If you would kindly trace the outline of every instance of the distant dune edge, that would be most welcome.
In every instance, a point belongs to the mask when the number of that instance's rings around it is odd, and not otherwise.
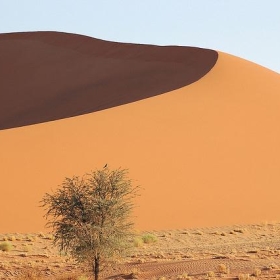
[[[14,33],[0,34],[0,75],[1,79],[0,88],[0,129],[6,129],[56,120],[94,112],[162,94],[188,85],[198,80],[211,70],[217,61],[218,55],[216,51],[192,47],[160,46],[119,43],[105,41],[80,35],[57,32],[24,32],[22,33]]]

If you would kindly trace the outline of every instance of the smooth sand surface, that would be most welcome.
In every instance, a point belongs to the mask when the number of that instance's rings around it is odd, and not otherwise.
[[[81,116],[13,129],[0,130],[1,201],[0,206],[1,219],[0,232],[28,232],[42,230],[44,226],[43,210],[37,206],[44,193],[56,188],[66,176],[80,175],[93,169],[102,167],[107,162],[111,168],[121,167],[130,169],[130,177],[143,187],[135,209],[135,217],[136,227],[140,229],[164,229],[251,223],[267,220],[277,220],[279,215],[280,117],[280,75],[265,68],[239,58],[220,52],[217,63],[208,74],[195,83],[171,92],[128,104]]]
[[[70,117],[93,112],[136,101],[177,89],[197,81],[207,73],[215,65],[218,55],[216,51],[191,47],[142,45],[134,44],[109,42],[80,35],[57,32],[24,32],[22,33],[14,33],[0,34],[0,130]]]

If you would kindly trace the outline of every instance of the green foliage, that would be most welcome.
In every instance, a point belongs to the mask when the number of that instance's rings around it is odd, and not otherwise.
[[[144,234],[142,237],[143,242],[147,244],[152,243],[158,242],[157,241],[157,237],[155,235],[151,234]]]
[[[7,252],[11,251],[13,246],[12,245],[10,242],[3,242],[1,243],[0,244],[0,250],[3,251]]]
[[[133,243],[135,247],[142,247],[143,245],[143,239],[140,237],[136,237],[135,239],[134,237]]]
[[[142,236],[138,236],[133,239],[133,243],[135,247],[142,247],[144,243],[147,244],[153,243],[157,242],[157,237],[154,235],[150,233],[146,233],[148,234],[143,234]]]
[[[115,259],[121,255],[127,249],[132,233],[133,224],[130,218],[133,207],[133,198],[137,195],[138,187],[133,187],[131,181],[127,176],[127,170],[119,169],[111,170],[107,167],[100,170],[96,170],[81,177],[66,178],[60,187],[52,194],[45,194],[42,201],[42,206],[46,208],[46,217],[50,219],[48,225],[53,228],[54,236],[54,243],[59,246],[60,250],[68,252],[79,261],[84,262],[90,262],[95,274],[95,279],[98,279],[100,263],[105,260]]]

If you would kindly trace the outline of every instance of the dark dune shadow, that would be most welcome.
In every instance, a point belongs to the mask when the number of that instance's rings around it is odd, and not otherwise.
[[[211,70],[218,58],[218,53],[212,50],[190,47],[140,45],[110,42],[79,35],[56,32],[27,32],[23,33],[16,33],[0,34],[0,130],[66,118],[97,111],[155,96],[186,86],[198,80]]]

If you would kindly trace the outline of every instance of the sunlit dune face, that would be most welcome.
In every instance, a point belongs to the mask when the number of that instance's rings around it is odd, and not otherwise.
[[[1,199],[0,210],[1,214],[1,232],[25,231],[38,231],[44,228],[43,210],[37,206],[43,194],[56,188],[66,176],[81,175],[95,168],[102,168],[106,162],[112,168],[121,167],[129,169],[131,178],[142,187],[141,194],[135,202],[134,221],[138,229],[165,229],[251,223],[268,220],[277,220],[279,216],[279,204],[280,130],[279,126],[280,114],[280,75],[252,63],[220,52],[217,62],[210,72],[194,83],[167,93],[109,109],[67,119],[0,131]]]

